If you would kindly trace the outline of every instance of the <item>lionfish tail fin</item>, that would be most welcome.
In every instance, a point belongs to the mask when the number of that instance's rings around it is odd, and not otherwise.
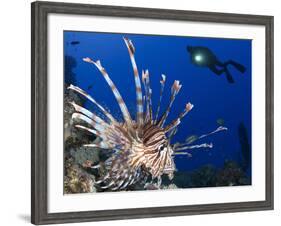
[[[171,88],[171,95],[169,104],[166,110],[162,116],[157,124],[159,127],[163,127],[171,109],[171,108],[176,96],[180,90],[182,86],[178,80],[175,80]]]
[[[102,66],[100,61],[99,60],[95,62],[96,61],[94,61],[88,57],[84,58],[83,57],[83,61],[95,65],[97,68],[101,73],[110,87],[117,101],[122,113],[124,120],[128,126],[128,127],[132,127],[132,120],[130,114],[124,101],[122,97],[117,88],[111,79],[106,71]]]
[[[141,83],[138,70],[135,59],[134,55],[135,51],[135,48],[131,40],[125,37],[123,37],[123,38],[128,49],[129,54],[131,62],[133,69],[135,82],[136,90],[136,94],[137,120],[138,125],[142,125],[143,123],[143,107],[142,92]]]

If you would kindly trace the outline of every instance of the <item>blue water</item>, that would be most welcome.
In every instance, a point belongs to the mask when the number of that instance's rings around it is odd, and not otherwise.
[[[86,32],[78,32],[64,31],[64,52],[65,56],[73,57],[76,62],[76,66],[72,71],[75,75],[75,84],[86,90],[92,85],[88,91],[95,99],[108,109],[116,118],[121,119],[121,112],[111,91],[100,72],[91,64],[83,62],[82,58],[89,57],[95,60],[100,60],[102,64],[119,90],[133,116],[136,110],[135,103],[135,89],[133,73],[127,49],[122,37],[125,36],[131,39],[136,49],[135,55],[139,71],[143,69],[149,69],[153,95],[152,100],[155,113],[159,97],[161,73],[165,74],[167,78],[166,85],[161,108],[163,113],[168,103],[170,95],[170,88],[174,80],[180,80],[182,88],[175,101],[167,121],[174,120],[183,109],[186,103],[191,102],[194,106],[191,112],[182,120],[178,132],[172,142],[183,142],[189,135],[199,135],[213,131],[219,126],[216,120],[223,119],[228,131],[219,132],[197,143],[212,142],[214,147],[210,150],[199,149],[191,152],[193,157],[177,156],[175,160],[177,169],[181,171],[193,170],[207,164],[211,164],[218,168],[223,167],[225,160],[233,160],[242,165],[243,158],[238,133],[238,126],[242,121],[245,126],[251,147],[251,40],[167,36],[104,33]],[[230,65],[229,69],[235,81],[235,84],[229,84],[224,75],[218,76],[207,68],[197,66],[191,63],[189,54],[186,50],[186,45],[197,46],[205,46],[212,50],[221,61],[232,59],[245,66],[247,71],[243,74]],[[250,163],[246,174],[251,174]],[[87,107],[94,110],[90,104],[86,103]]]

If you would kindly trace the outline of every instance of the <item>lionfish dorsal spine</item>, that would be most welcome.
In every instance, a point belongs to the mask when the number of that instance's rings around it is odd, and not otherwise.
[[[178,80],[175,80],[171,88],[171,94],[169,104],[166,110],[162,116],[157,124],[159,127],[163,127],[163,125],[164,125],[167,118],[170,112],[171,108],[176,96],[180,90],[182,86],[182,84],[181,86]]]
[[[138,125],[142,125],[143,123],[143,107],[142,92],[141,83],[137,66],[134,55],[135,51],[135,49],[132,42],[128,38],[124,37],[123,38],[128,49],[129,54],[131,62],[133,68],[135,84],[136,88],[136,96],[137,114],[137,121]]]
[[[163,73],[161,76],[162,76],[162,80],[160,80],[160,86],[161,84],[160,91],[159,100],[157,108],[156,115],[154,121],[154,123],[156,123],[158,119],[158,117],[160,110],[162,99],[163,94],[165,85],[166,77]]]
[[[171,131],[168,136],[168,139],[170,143],[171,141],[171,140],[175,135],[176,134],[178,129],[176,125],[174,128],[169,131]]]
[[[96,62],[87,57],[88,58],[83,58],[84,61],[92,64],[96,66],[101,73],[105,79],[107,83],[111,89],[117,101],[121,111],[123,115],[123,117],[127,125],[131,128],[132,126],[132,121],[131,116],[123,99],[120,93],[115,85],[104,68],[102,66],[99,60]]]
[[[150,87],[150,83],[149,72],[147,69],[146,71],[142,71],[142,80],[144,85],[145,91],[146,109],[145,122],[152,121],[152,97],[151,99],[152,93],[152,89]]]
[[[191,103],[187,103],[183,112],[181,112],[179,116],[175,119],[168,125],[163,129],[167,132],[173,129],[179,125],[180,124],[180,120],[184,117],[185,117],[185,116],[188,112],[192,110],[193,106]]]
[[[168,133],[177,127],[180,123],[181,122],[179,118],[175,120],[174,121],[164,128],[165,133]]]

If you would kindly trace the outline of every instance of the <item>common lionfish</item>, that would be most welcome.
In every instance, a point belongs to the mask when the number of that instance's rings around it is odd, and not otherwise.
[[[156,114],[153,114],[152,103],[152,90],[150,86],[150,79],[148,70],[142,72],[142,80],[144,92],[143,96],[141,82],[134,55],[135,49],[132,42],[128,38],[124,38],[129,54],[133,70],[136,89],[136,119],[132,119],[131,115],[121,95],[108,74],[99,61],[94,61],[88,57],[83,59],[83,61],[92,64],[99,70],[110,87],[117,101],[123,116],[123,121],[119,121],[92,97],[83,90],[76,86],[71,85],[67,88],[75,91],[86,98],[96,106],[104,114],[104,119],[92,112],[73,102],[71,103],[75,109],[72,118],[84,121],[89,127],[81,125],[74,125],[80,129],[85,130],[100,138],[98,143],[86,144],[83,146],[111,150],[115,152],[104,162],[107,170],[102,176],[95,181],[95,186],[108,190],[124,190],[128,189],[133,185],[146,178],[150,177],[152,181],[157,178],[157,187],[160,188],[162,175],[167,174],[170,180],[173,178],[173,174],[176,169],[174,160],[174,156],[180,154],[191,155],[183,150],[198,148],[212,148],[212,143],[208,144],[190,145],[194,142],[216,132],[227,129],[223,126],[210,133],[188,139],[183,143],[170,144],[170,141],[175,134],[182,119],[193,107],[192,103],[187,103],[182,113],[175,119],[167,125],[165,123],[173,103],[182,86],[178,80],[175,80],[171,88],[171,94],[168,106],[160,118],[159,117],[161,102],[165,84],[166,76],[162,74],[160,93]],[[98,169],[100,164],[89,166]]]

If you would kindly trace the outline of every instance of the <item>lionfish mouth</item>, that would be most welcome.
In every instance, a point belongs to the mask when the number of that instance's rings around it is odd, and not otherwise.
[[[171,90],[170,100],[168,106],[161,116],[159,116],[161,103],[166,80],[166,76],[162,74],[162,78],[160,81],[160,92],[159,99],[155,114],[153,114],[152,101],[152,89],[150,86],[150,78],[148,70],[142,71],[142,83],[140,78],[139,73],[135,59],[135,48],[132,42],[128,38],[124,38],[129,54],[132,65],[136,90],[136,118],[134,121],[120,93],[103,66],[99,60],[95,61],[88,57],[82,59],[83,61],[93,65],[98,69],[111,89],[119,106],[124,120],[119,121],[115,118],[100,104],[91,96],[83,90],[76,86],[70,85],[68,89],[75,91],[87,99],[99,109],[105,117],[103,118],[81,106],[73,102],[71,103],[76,112],[72,114],[72,119],[80,119],[89,126],[79,125],[74,126],[80,129],[85,130],[100,138],[98,143],[86,144],[84,146],[98,149],[114,150],[114,152],[104,163],[108,171],[95,181],[95,185],[101,189],[106,190],[131,190],[135,184],[145,182],[149,176],[156,178],[161,182],[161,176],[166,173],[171,180],[176,169],[174,159],[174,155],[192,155],[187,150],[198,148],[212,148],[212,144],[207,144],[191,145],[193,142],[219,131],[227,129],[223,126],[210,133],[197,137],[190,142],[170,144],[171,139],[176,133],[179,125],[184,117],[193,107],[192,103],[187,103],[182,113],[170,123],[166,125],[166,120],[169,114],[174,101],[182,86],[178,80],[174,81]],[[98,169],[100,165],[90,166]]]

